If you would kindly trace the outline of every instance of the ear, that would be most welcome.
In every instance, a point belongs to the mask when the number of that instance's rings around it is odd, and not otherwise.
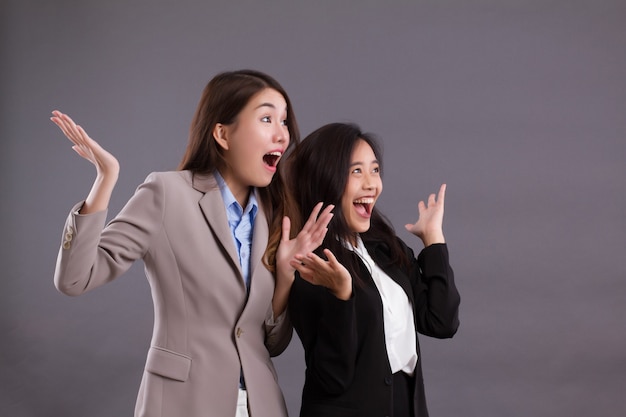
[[[213,136],[218,145],[224,150],[229,150],[228,133],[228,126],[224,125],[218,122],[214,127],[213,132]]]

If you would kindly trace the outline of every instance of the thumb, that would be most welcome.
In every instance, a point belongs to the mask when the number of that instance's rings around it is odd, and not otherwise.
[[[282,222],[282,230],[281,241],[285,242],[289,241],[290,235],[290,229],[291,225],[290,223],[290,219],[288,216],[284,216]]]

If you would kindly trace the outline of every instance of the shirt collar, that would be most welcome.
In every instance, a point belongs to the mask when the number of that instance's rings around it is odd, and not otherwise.
[[[258,210],[258,204],[256,196],[256,188],[253,188],[249,196],[247,206],[244,210],[234,196],[232,192],[221,175],[218,170],[215,170],[214,175],[217,183],[229,217],[233,210],[237,213],[239,217],[243,216],[245,214],[250,214],[253,220],[254,219]]]
[[[364,244],[360,236],[357,232],[356,237],[356,246],[355,246],[347,239],[340,239],[340,240],[342,244],[345,248],[358,253],[360,249],[361,250],[365,249]]]

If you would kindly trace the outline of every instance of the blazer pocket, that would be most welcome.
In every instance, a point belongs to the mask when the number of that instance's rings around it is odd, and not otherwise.
[[[152,346],[149,350],[146,363],[146,369],[148,372],[179,381],[184,382],[188,379],[191,366],[191,357],[176,352],[159,347]]]

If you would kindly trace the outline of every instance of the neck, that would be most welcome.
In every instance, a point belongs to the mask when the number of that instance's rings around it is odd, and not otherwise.
[[[248,185],[245,185],[236,180],[227,169],[218,169],[221,175],[229,189],[235,198],[242,208],[246,208],[252,187]]]
[[[231,188],[231,191],[239,204],[241,205],[241,207],[245,209],[247,205],[250,194],[251,187],[246,187],[239,190],[233,190],[229,184],[229,188]]]
[[[358,233],[351,233],[348,237],[348,242],[354,247],[358,246],[357,245],[357,241]]]

